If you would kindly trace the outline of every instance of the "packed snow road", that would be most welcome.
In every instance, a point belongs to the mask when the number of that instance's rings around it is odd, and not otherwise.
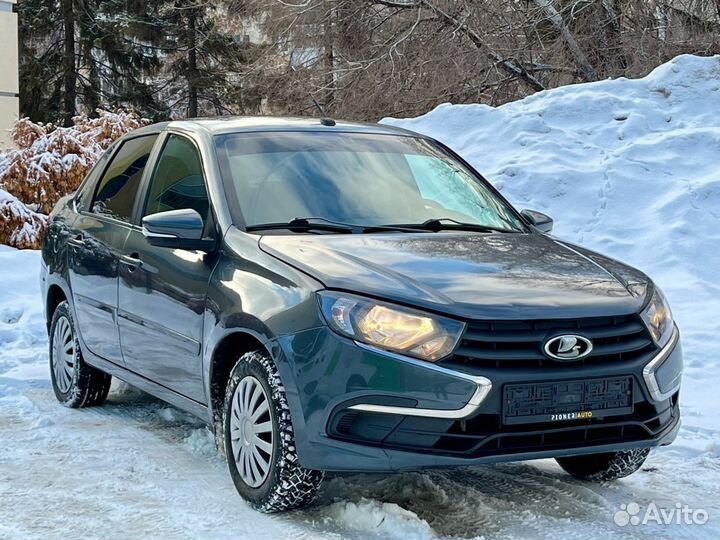
[[[681,57],[643,79],[606,81],[545,92],[499,108],[480,106],[443,106],[418,119],[392,122],[436,136],[462,153],[518,206],[546,211],[557,219],[557,234],[638,266],[653,276],[667,294],[683,334],[686,368],[681,400],[684,423],[676,443],[653,452],[641,471],[614,484],[586,484],[570,479],[551,460],[507,464],[452,471],[381,476],[359,475],[327,478],[317,504],[305,511],[273,516],[255,513],[236,495],[222,458],[216,453],[210,432],[197,420],[124,385],[115,385],[108,403],[99,409],[67,410],[56,402],[48,379],[46,330],[38,288],[39,253],[0,247],[0,540],[87,538],[108,539],[320,539],[541,538],[720,539],[720,277],[720,58]]]

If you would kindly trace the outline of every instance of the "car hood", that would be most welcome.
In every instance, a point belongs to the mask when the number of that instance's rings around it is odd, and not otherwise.
[[[641,272],[611,259],[541,234],[501,233],[443,233],[387,233],[367,235],[269,235],[261,237],[259,244],[262,250],[316,278],[327,288],[345,290],[421,307],[460,317],[475,319],[526,319],[625,315],[639,311],[644,301],[648,280]]]

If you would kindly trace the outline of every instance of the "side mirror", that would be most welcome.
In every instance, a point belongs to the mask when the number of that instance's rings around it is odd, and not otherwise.
[[[549,233],[552,231],[554,222],[552,218],[540,212],[525,209],[521,211],[521,215],[537,230],[544,233]]]
[[[212,240],[203,239],[204,224],[202,218],[198,212],[192,209],[181,209],[162,212],[146,216],[142,219],[143,233],[150,244],[154,246],[178,249],[211,251],[216,243]]]

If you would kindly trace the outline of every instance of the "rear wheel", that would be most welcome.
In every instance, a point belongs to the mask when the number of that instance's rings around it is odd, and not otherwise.
[[[556,458],[557,462],[563,469],[574,477],[582,480],[599,482],[610,481],[625,477],[635,472],[642,466],[650,451],[650,447],[630,450],[606,453]]]
[[[57,307],[53,315],[49,332],[49,357],[52,387],[57,398],[63,405],[72,408],[77,408],[103,404],[109,392],[111,381],[110,376],[90,366],[84,362],[77,337],[75,325],[67,301],[63,301]]]
[[[226,453],[230,473],[237,490],[244,499],[257,509],[264,512],[279,512],[305,506],[315,498],[323,477],[323,472],[303,468],[298,464],[293,430],[285,392],[272,359],[265,352],[255,351],[243,355],[231,371],[224,405],[223,430]]]

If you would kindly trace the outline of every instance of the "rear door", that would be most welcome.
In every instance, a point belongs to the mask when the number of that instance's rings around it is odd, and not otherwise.
[[[202,353],[201,349],[205,303],[208,284],[217,256],[199,251],[166,248],[153,246],[148,243],[140,228],[135,228],[128,233],[122,255],[131,263],[121,266],[119,286],[119,324],[122,347],[127,368],[198,402],[206,402],[202,376]],[[165,211],[192,208],[203,217],[207,237],[213,237],[215,233],[200,153],[192,140],[180,134],[168,133],[162,143],[162,149],[147,184],[136,220],[139,225],[143,216]]]
[[[123,362],[116,319],[118,302],[118,273],[122,248],[130,230],[134,204],[145,168],[158,135],[152,134],[124,140],[112,153],[98,182],[86,188],[92,190],[91,194],[81,194],[75,203],[82,205],[70,229],[68,243],[69,275],[77,322],[82,339],[90,351],[106,359],[119,364]]]

